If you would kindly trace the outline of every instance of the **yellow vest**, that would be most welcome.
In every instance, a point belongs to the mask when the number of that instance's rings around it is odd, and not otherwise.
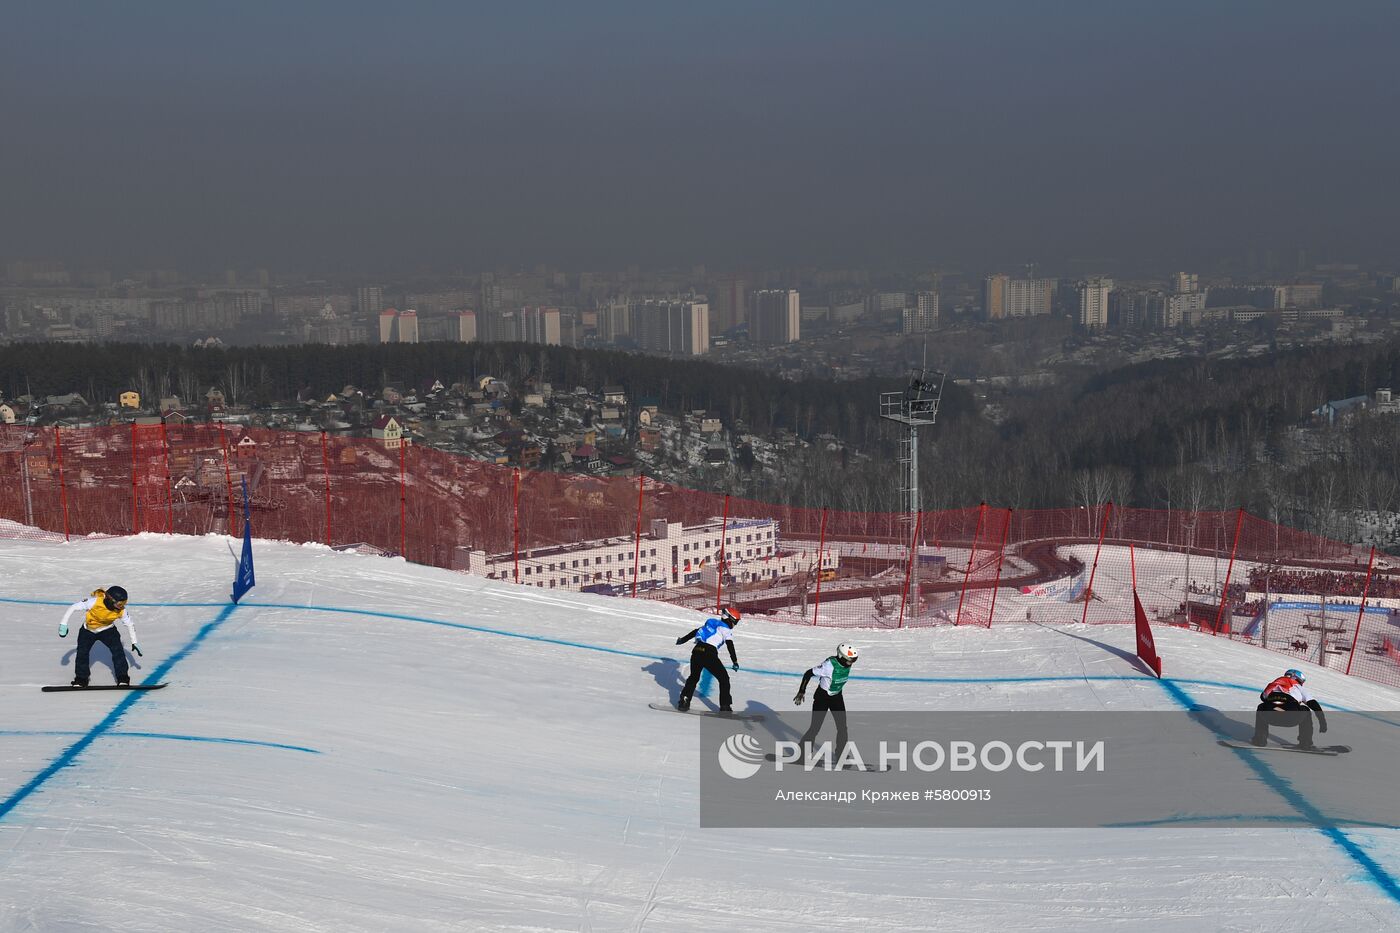
[[[87,611],[84,625],[91,631],[95,632],[112,626],[124,613],[125,606],[115,611],[107,609],[105,605],[105,591],[100,589],[91,594],[98,599],[96,604]]]

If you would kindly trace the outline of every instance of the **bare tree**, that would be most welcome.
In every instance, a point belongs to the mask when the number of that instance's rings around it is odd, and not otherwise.
[[[1339,482],[1336,473],[1330,470],[1322,470],[1316,477],[1314,488],[1311,497],[1315,509],[1316,533],[1325,538],[1335,537],[1338,520]]]
[[[178,379],[179,395],[182,401],[188,404],[195,400],[200,393],[200,384],[198,380],[198,375],[191,367],[181,367],[178,373]]]
[[[146,367],[142,367],[138,370],[136,379],[138,392],[148,405],[155,394],[156,384],[154,372]]]
[[[1110,470],[1106,468],[1096,468],[1089,470],[1079,470],[1074,477],[1073,485],[1076,502],[1084,509],[1087,522],[1086,535],[1096,537],[1102,523],[1103,511],[1113,492],[1113,478]]]
[[[1029,478],[1025,469],[1013,468],[1007,472],[1007,493],[1009,500],[1006,505],[1014,509],[1020,509],[1026,507],[1029,491]]]
[[[271,398],[275,397],[270,370],[266,363],[258,363],[251,383],[256,391],[264,398]]]
[[[1114,503],[1113,522],[1116,528],[1115,536],[1122,537],[1126,513],[1123,507],[1130,501],[1133,485],[1133,478],[1130,472],[1121,468],[1112,468],[1110,472],[1109,489],[1109,500]]]
[[[231,405],[238,405],[245,388],[245,380],[241,363],[231,362],[225,367],[224,378],[224,390]]]
[[[1199,524],[1200,512],[1205,500],[1207,487],[1204,478],[1198,469],[1190,468],[1185,473],[1180,491],[1183,504],[1188,513],[1186,518],[1188,547],[1194,547],[1196,543],[1196,534]]]

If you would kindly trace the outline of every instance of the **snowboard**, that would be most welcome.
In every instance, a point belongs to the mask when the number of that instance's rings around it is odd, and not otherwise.
[[[862,767],[857,767],[853,765],[847,765],[838,770],[849,772],[882,772],[890,770],[890,769],[873,765],[865,765]],[[767,754],[764,759],[770,762],[776,762],[778,757],[774,754]],[[798,768],[803,764],[801,761],[786,763]]]
[[[132,690],[136,691],[160,689],[167,686],[166,682],[156,684],[114,685],[92,685],[85,687],[81,687],[69,685],[61,685],[45,686],[41,688],[42,692],[78,692],[112,690]]]
[[[748,721],[760,721],[764,718],[762,714],[752,714],[740,712],[723,712],[701,708],[700,709],[693,708],[683,711],[670,704],[650,703],[649,707],[655,710],[682,713],[689,715],[711,716],[717,718]]]
[[[1254,751],[1278,751],[1327,756],[1331,757],[1350,752],[1350,747],[1342,745],[1330,746],[1321,746],[1310,749],[1305,749],[1294,746],[1284,746],[1274,745],[1256,746],[1250,743],[1241,743],[1219,740],[1219,744],[1224,747]]]

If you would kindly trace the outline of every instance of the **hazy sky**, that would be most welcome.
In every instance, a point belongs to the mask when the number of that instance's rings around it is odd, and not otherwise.
[[[605,269],[629,263],[982,262],[1021,259],[1196,257],[1268,247],[1400,264],[1400,2],[1377,2],[934,2],[553,3],[67,2],[10,0],[0,30],[0,256],[57,256],[91,262],[353,267],[425,263],[477,268],[536,261]]]

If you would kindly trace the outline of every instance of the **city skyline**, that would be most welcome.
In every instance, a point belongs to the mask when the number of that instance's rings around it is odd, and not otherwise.
[[[387,9],[365,4],[300,4],[288,9],[225,5],[29,6],[13,12],[0,42],[8,144],[0,154],[1,257],[53,257],[100,267],[391,269],[485,268],[542,262],[576,268],[707,263],[904,265],[937,261],[984,267],[1032,256],[1098,275],[1153,258],[1169,266],[1208,268],[1220,254],[1331,255],[1384,264],[1400,254],[1393,166],[1400,141],[1390,110],[1389,41],[1400,21],[1400,7],[1368,2],[1327,9],[1305,4],[1172,4],[887,4],[866,11],[833,4],[709,4],[698,10],[609,3],[584,7]]]

